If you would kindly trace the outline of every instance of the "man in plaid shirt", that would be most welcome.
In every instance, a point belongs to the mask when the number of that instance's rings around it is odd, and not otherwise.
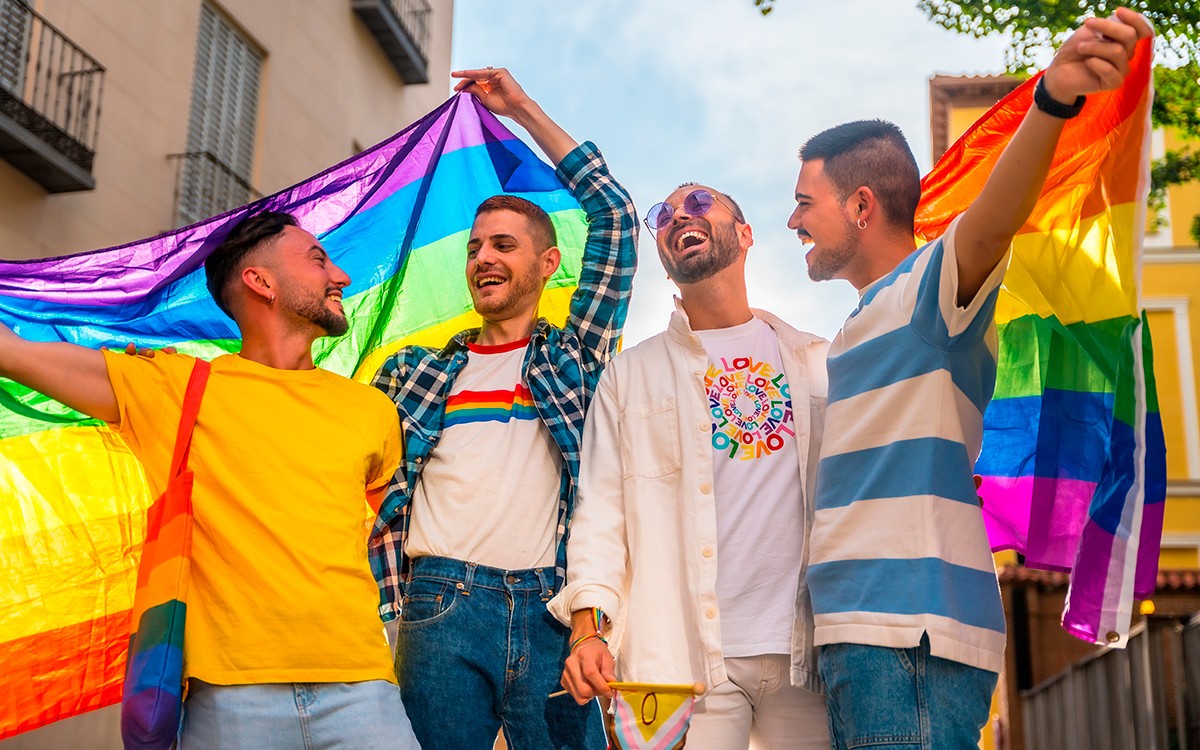
[[[374,383],[395,401],[404,433],[405,458],[384,502],[371,543],[371,562],[382,589],[381,615],[388,621],[399,615],[396,661],[404,701],[418,739],[425,750],[487,750],[501,729],[511,749],[604,748],[605,742],[596,703],[580,706],[568,698],[546,699],[558,686],[570,634],[546,611],[546,603],[564,583],[568,529],[575,496],[584,416],[602,370],[614,353],[627,312],[636,260],[637,220],[631,198],[609,174],[601,154],[592,143],[578,144],[538,107],[503,68],[455,72],[459,91],[469,91],[495,114],[510,117],[529,132],[587,213],[588,231],[581,275],[563,328],[536,317],[541,292],[560,260],[552,223],[539,207],[517,196],[494,196],[479,206],[467,246],[465,276],[483,327],[458,333],[441,352],[409,346],[387,360]]]

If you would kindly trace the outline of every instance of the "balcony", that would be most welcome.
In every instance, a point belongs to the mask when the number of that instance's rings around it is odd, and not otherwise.
[[[91,190],[95,187],[92,170],[98,131],[105,68],[21,0],[0,0],[0,156],[51,193]]]
[[[172,154],[167,157],[177,162],[175,190],[173,227],[182,227],[244,205],[263,196],[250,183],[209,150]]]
[[[428,69],[429,20],[431,9],[426,0],[351,0],[352,9],[361,18],[377,40],[389,60],[406,84],[424,84],[429,82]]]

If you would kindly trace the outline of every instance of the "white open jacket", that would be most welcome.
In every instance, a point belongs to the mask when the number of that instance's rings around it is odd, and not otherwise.
[[[579,491],[567,548],[567,585],[548,605],[554,617],[569,625],[572,611],[599,606],[614,624],[608,646],[616,656],[618,677],[623,680],[677,684],[703,681],[709,690],[726,680],[720,636],[720,615],[715,588],[719,557],[713,484],[712,424],[704,384],[708,355],[678,302],[666,331],[615,357],[602,375],[585,424]],[[827,340],[795,330],[768,312],[753,312],[775,330],[791,396],[804,511],[803,559],[796,599],[792,644],[792,684],[820,691],[813,644],[813,616],[805,578],[813,513],[812,503],[827,393],[826,365]]]

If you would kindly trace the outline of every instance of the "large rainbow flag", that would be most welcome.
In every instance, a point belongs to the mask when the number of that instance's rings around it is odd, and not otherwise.
[[[1127,639],[1134,599],[1150,596],[1155,584],[1165,496],[1165,447],[1155,392],[1149,332],[1138,298],[1148,179],[1152,56],[1150,39],[1141,41],[1126,83],[1117,91],[1090,96],[1081,115],[1067,123],[1036,210],[1014,241],[1012,259],[996,311],[1000,347],[996,392],[985,416],[983,450],[976,471],[983,476],[984,516],[994,550],[1013,549],[1025,555],[1026,566],[1072,572],[1063,627],[1081,639],[1119,646]],[[917,230],[925,238],[937,237],[977,194],[1030,105],[1035,76],[994,107],[953,146],[924,180]]]
[[[548,286],[541,313],[561,323],[579,270],[585,236],[583,212],[547,166],[467,94],[453,98],[394,137],[298,185],[239,209],[182,229],[139,242],[83,254],[26,262],[0,262],[0,320],[31,340],[74,342],[86,346],[173,345],[183,352],[208,358],[237,348],[237,331],[207,295],[201,265],[207,254],[250,209],[287,210],[319,237],[333,259],[352,277],[344,305],[353,326],[345,337],[318,341],[316,363],[334,371],[366,381],[390,353],[406,343],[442,344],[454,333],[475,323],[464,275],[466,235],[479,201],[500,191],[519,194],[542,206],[555,221],[564,265]],[[119,701],[139,557],[151,499],[140,468],[121,440],[97,422],[10,381],[0,380],[0,662],[0,739],[72,715]]]

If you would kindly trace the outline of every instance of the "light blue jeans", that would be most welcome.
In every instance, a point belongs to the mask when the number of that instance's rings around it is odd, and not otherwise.
[[[185,703],[179,750],[266,750],[361,750],[365,748],[393,748],[399,750],[419,750],[401,700],[399,688],[390,682],[267,684],[223,686],[210,684],[192,679]]]
[[[819,670],[826,686],[831,738],[834,750],[865,748],[872,750],[925,750],[972,749],[978,746],[981,730],[988,720],[991,698],[997,684],[998,674],[930,655],[929,637],[923,636],[919,647],[905,649],[849,644],[833,644],[820,647]]]

